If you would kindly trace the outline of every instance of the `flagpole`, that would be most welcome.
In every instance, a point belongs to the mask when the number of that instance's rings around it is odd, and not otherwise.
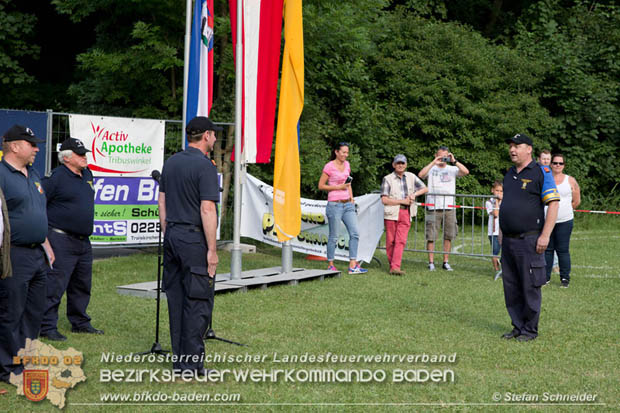
[[[184,54],[184,72],[183,95],[182,122],[181,135],[182,149],[185,149],[186,140],[184,131],[187,123],[187,104],[188,84],[189,62],[190,49],[191,31],[192,7],[192,0],[186,0],[186,24],[185,31]]]
[[[234,174],[234,217],[233,240],[233,247],[231,253],[231,279],[240,279],[242,268],[242,256],[240,242],[241,199],[241,156],[242,92],[243,60],[242,15],[242,0],[237,0],[237,12],[236,57],[236,87],[235,134],[235,151]]]

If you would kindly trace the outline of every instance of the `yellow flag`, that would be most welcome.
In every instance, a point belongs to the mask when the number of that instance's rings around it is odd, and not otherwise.
[[[284,0],[284,38],[285,42],[283,55],[276,139],[274,175],[274,192],[273,203],[275,224],[279,242],[286,241],[298,235],[301,227],[300,185],[299,138],[299,120],[303,109],[304,97],[304,60],[303,45],[302,0]]]

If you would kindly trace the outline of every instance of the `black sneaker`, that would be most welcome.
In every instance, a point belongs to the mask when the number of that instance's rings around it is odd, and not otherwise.
[[[569,280],[565,279],[561,279],[561,288],[568,288],[569,286]]]

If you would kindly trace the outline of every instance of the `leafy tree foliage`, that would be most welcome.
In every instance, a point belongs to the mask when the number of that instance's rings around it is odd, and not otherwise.
[[[29,70],[25,69],[23,61],[27,58],[37,58],[39,53],[39,47],[31,42],[36,24],[37,19],[34,15],[21,12],[17,9],[14,0],[0,0],[0,85],[4,88],[25,83],[31,83],[34,79]]]
[[[545,0],[535,4],[522,19],[515,42],[519,50],[535,59],[544,70],[540,87],[541,101],[556,121],[556,127],[548,134],[552,150],[564,152],[567,158],[567,173],[575,175],[585,191],[608,193],[620,179],[618,148],[620,144],[620,7],[613,5],[603,5],[596,2]]]

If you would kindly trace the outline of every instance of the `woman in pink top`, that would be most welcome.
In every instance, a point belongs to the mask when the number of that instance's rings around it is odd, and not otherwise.
[[[349,154],[349,144],[344,141],[336,145],[332,152],[330,160],[324,167],[318,185],[318,190],[328,191],[328,200],[326,211],[329,228],[329,234],[327,248],[327,257],[329,264],[328,270],[336,270],[334,263],[336,245],[339,237],[338,231],[340,226],[340,220],[344,223],[349,234],[349,274],[360,274],[369,271],[360,267],[357,261],[357,252],[359,241],[359,234],[357,222],[357,217],[351,184],[350,173],[350,165],[346,160]]]

